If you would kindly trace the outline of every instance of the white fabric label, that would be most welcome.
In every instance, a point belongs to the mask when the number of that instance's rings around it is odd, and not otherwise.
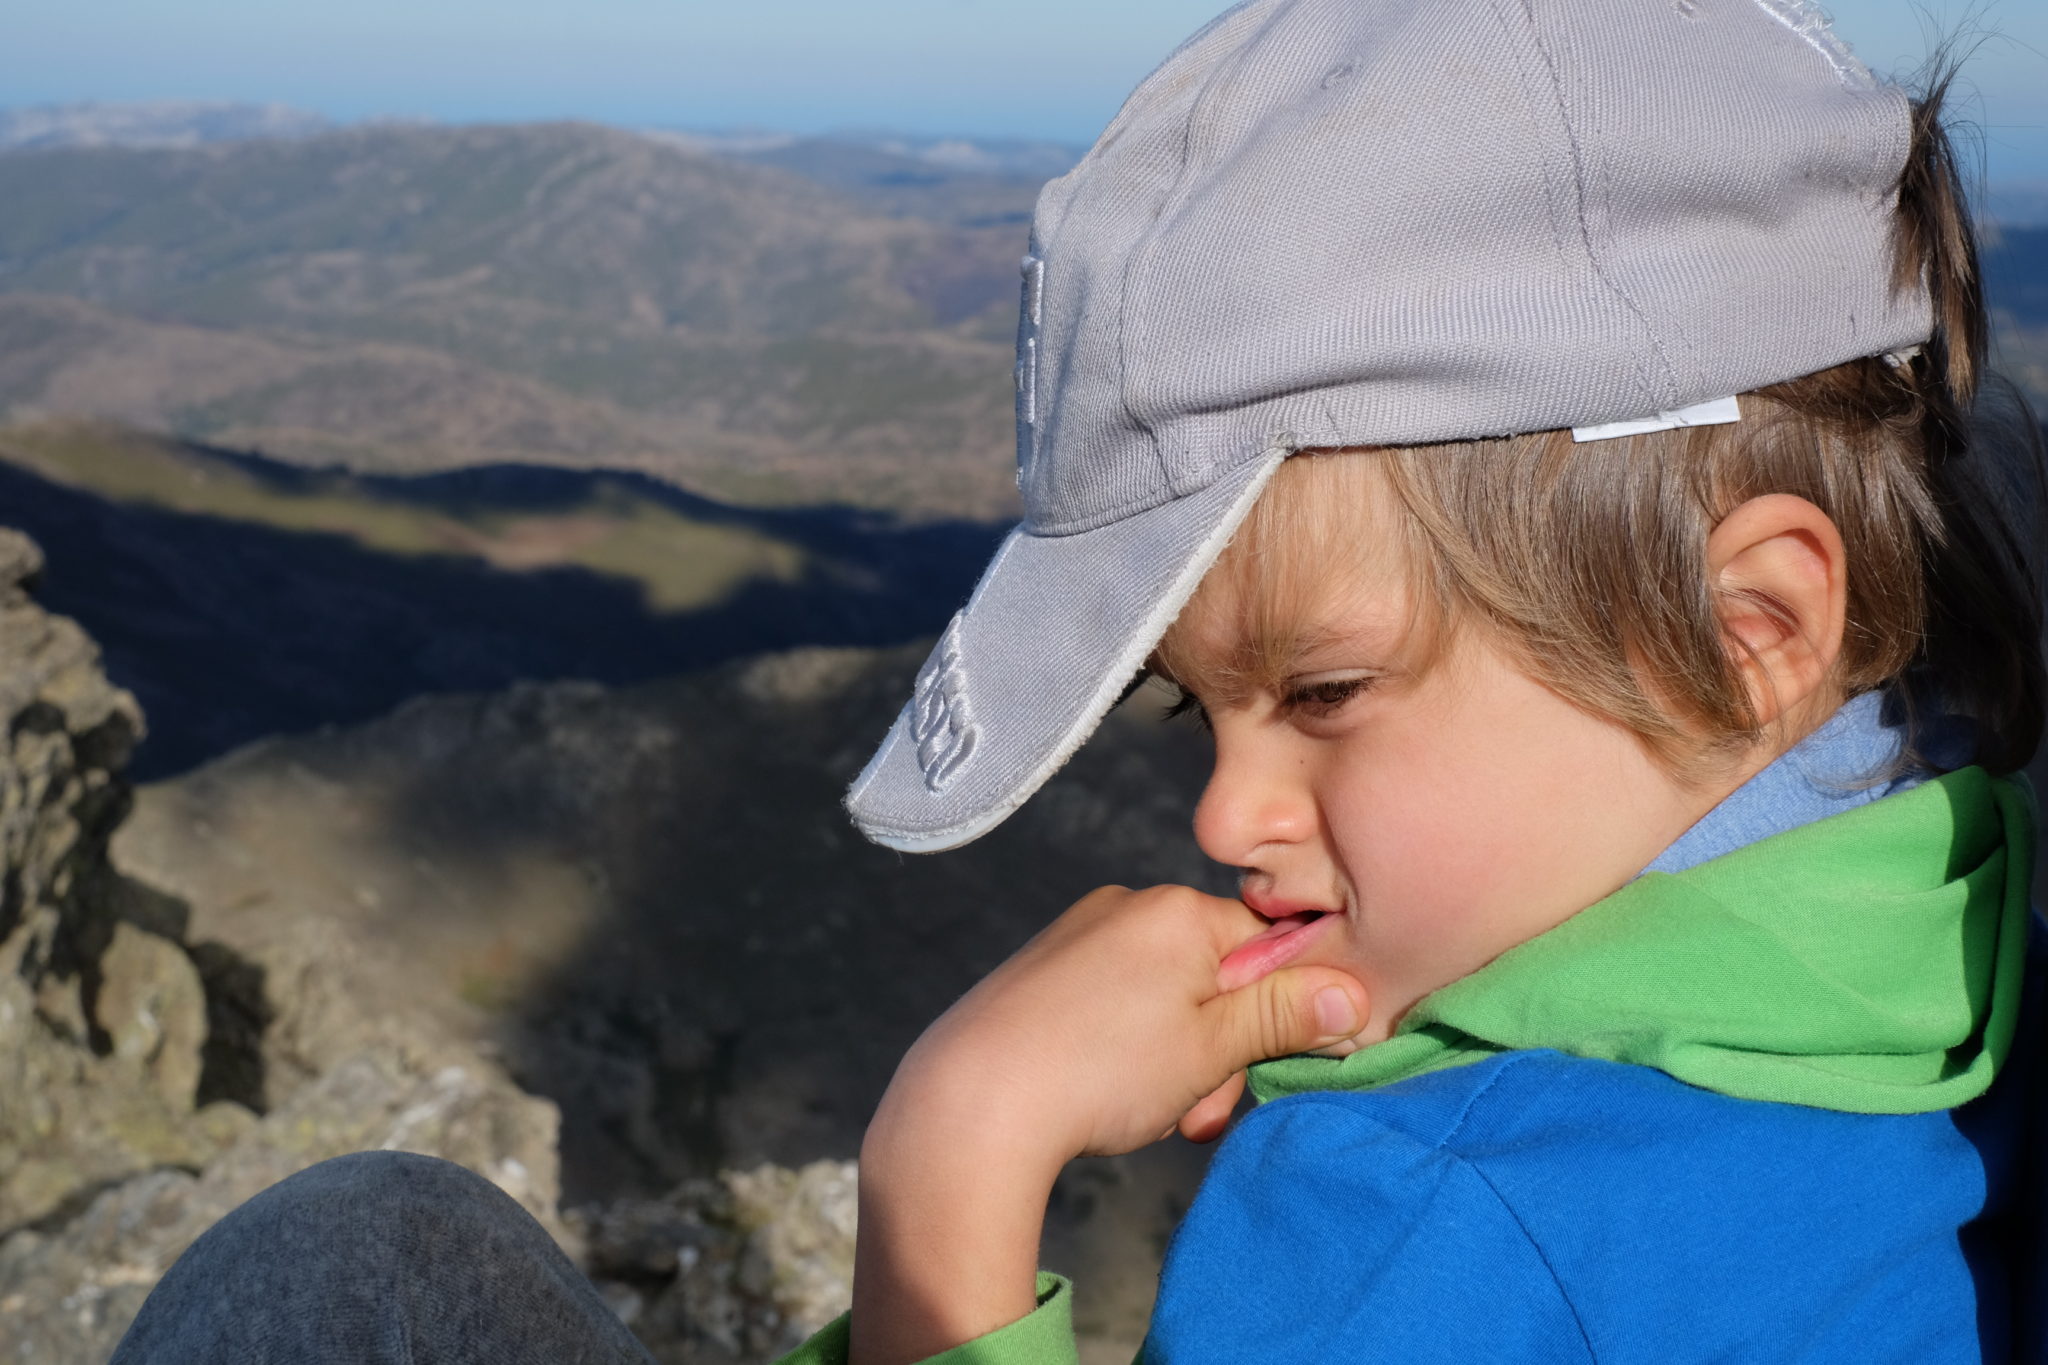
[[[1741,416],[1737,397],[1731,396],[1707,401],[1669,412],[1661,412],[1646,418],[1572,428],[1573,440],[1578,443],[1618,438],[1676,428],[1738,423]]]

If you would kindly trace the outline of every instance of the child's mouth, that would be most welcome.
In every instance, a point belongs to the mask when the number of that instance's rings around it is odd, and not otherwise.
[[[1335,917],[1324,911],[1307,910],[1274,918],[1269,926],[1231,951],[1219,965],[1219,980],[1223,989],[1230,990],[1257,980],[1286,965],[1306,952],[1321,935],[1318,925]]]
[[[1322,918],[1326,912],[1310,910],[1298,912],[1275,919],[1267,929],[1254,936],[1248,943],[1258,943],[1287,936]]]

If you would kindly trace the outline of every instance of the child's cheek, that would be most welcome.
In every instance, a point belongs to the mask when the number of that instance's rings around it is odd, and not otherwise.
[[[1518,883],[1510,847],[1520,833],[1475,811],[1471,800],[1452,802],[1434,789],[1410,787],[1405,793],[1383,792],[1379,801],[1360,791],[1357,806],[1384,812],[1353,823],[1355,838],[1340,841],[1340,853],[1354,902],[1344,953],[1330,955],[1331,964],[1355,969],[1373,995],[1373,1026],[1366,1038],[1385,1037],[1416,999],[1482,966],[1512,942],[1515,929],[1501,907]]]

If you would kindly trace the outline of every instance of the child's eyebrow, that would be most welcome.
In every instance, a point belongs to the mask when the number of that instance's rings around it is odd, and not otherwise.
[[[1313,622],[1281,632],[1254,628],[1220,659],[1192,658],[1164,646],[1152,654],[1132,691],[1148,676],[1155,676],[1187,694],[1224,708],[1243,702],[1260,691],[1277,692],[1287,681],[1323,663],[1323,657],[1342,650],[1348,657],[1363,648],[1377,658],[1387,652],[1382,643],[1372,639],[1372,633],[1353,626],[1342,630],[1325,622]],[[1181,667],[1178,671],[1167,662],[1169,656],[1178,656]]]
[[[1389,647],[1378,639],[1353,636],[1344,640],[1308,644],[1292,654],[1271,680],[1277,684],[1305,676],[1335,670],[1363,670],[1378,674],[1396,674],[1422,671],[1431,655],[1427,646],[1412,647],[1405,641]]]

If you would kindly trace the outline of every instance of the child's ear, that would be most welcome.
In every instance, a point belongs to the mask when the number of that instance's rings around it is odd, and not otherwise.
[[[1831,678],[1842,647],[1846,615],[1847,569],[1844,543],[1833,521],[1813,503],[1786,493],[1749,499],[1715,525],[1706,544],[1707,571],[1722,632],[1747,688],[1756,717],[1767,726],[1789,715],[1814,722],[1825,715],[1803,715],[1832,699]]]

